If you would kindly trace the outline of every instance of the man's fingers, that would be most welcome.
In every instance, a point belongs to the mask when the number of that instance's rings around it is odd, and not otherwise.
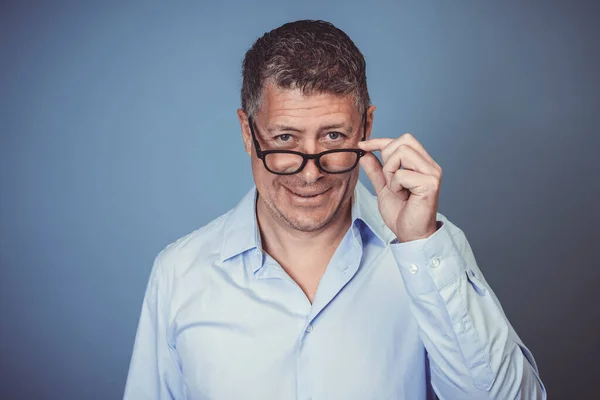
[[[388,186],[392,192],[398,192],[405,189],[412,190],[421,185],[423,180],[423,175],[417,172],[409,170],[397,170],[392,176],[390,180],[390,184]]]
[[[369,179],[370,179],[377,194],[385,187],[386,181],[383,172],[382,166],[379,160],[371,153],[367,153],[360,159],[360,163]]]
[[[436,164],[434,160],[428,153],[425,149],[423,145],[411,134],[410,133],[406,133],[400,137],[404,142],[405,143],[412,147],[419,153],[423,156],[423,158],[433,164]]]
[[[362,141],[358,143],[359,148],[368,151],[381,151],[383,161],[386,162],[388,157],[395,152],[398,147],[404,144],[411,146],[426,159],[430,163],[437,166],[437,165],[431,156],[427,152],[420,142],[410,133],[406,133],[396,139],[386,138],[376,138],[365,141]]]
[[[379,151],[383,150],[386,146],[394,140],[390,138],[375,138],[370,140],[362,141],[358,142],[358,147],[366,151]]]
[[[378,193],[387,185],[393,192],[400,192],[405,188],[410,190],[416,186],[415,178],[426,176],[439,180],[441,176],[441,169],[420,143],[411,134],[407,133],[395,139],[387,138],[377,138],[359,142],[358,147],[368,152],[380,151],[384,166],[372,153],[367,153],[361,160],[361,164]],[[407,174],[399,171],[411,170],[416,172]],[[404,186],[402,179],[409,179]],[[405,170],[400,170],[401,166]]]
[[[389,179],[400,167],[411,170],[427,175],[436,175],[437,172],[434,166],[429,163],[427,159],[424,158],[422,154],[409,145],[403,144],[398,147],[394,153],[392,153],[384,163],[383,168],[384,172],[384,176],[386,176],[388,185],[390,184]]]
[[[419,196],[436,192],[439,188],[439,182],[435,177],[424,175],[414,171],[401,169],[395,172],[388,186],[392,192],[397,193],[405,189],[409,190],[411,194]]]

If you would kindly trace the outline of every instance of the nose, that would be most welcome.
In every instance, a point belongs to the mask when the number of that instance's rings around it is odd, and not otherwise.
[[[304,168],[297,174],[299,178],[309,185],[317,181],[320,177],[325,174],[321,171],[320,171],[316,163],[316,159],[309,159],[306,164]]]

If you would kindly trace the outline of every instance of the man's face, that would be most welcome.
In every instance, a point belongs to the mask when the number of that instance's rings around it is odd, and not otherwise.
[[[256,137],[262,150],[293,150],[309,154],[313,154],[337,148],[356,148],[364,133],[363,114],[357,108],[351,96],[341,97],[325,93],[304,96],[300,90],[288,90],[269,85],[264,89],[262,107],[253,120]],[[238,110],[246,151],[251,155],[253,176],[259,193],[259,200],[270,214],[281,223],[299,231],[312,232],[324,229],[333,221],[344,217],[343,212],[348,209],[359,174],[359,166],[349,172],[341,174],[328,174],[319,170],[314,160],[310,160],[299,173],[292,175],[276,175],[266,170],[262,160],[257,158],[246,116],[243,111]],[[367,139],[369,134],[374,106],[367,110],[368,119]]]

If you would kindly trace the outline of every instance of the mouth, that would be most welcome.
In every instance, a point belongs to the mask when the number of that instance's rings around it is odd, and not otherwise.
[[[315,201],[323,197],[323,195],[329,191],[329,189],[319,192],[305,192],[293,191],[284,186],[284,187],[289,194],[297,201],[302,202],[310,202]]]
[[[312,193],[305,193],[291,192],[294,194],[301,197],[305,198],[309,198],[318,196],[326,192]]]

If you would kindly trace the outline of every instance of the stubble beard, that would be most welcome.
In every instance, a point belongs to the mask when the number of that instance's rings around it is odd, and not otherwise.
[[[348,181],[341,200],[337,205],[334,211],[327,217],[320,221],[311,221],[304,223],[296,219],[292,218],[276,206],[275,202],[267,201],[263,198],[263,201],[267,209],[273,217],[286,226],[298,231],[307,233],[321,230],[331,223],[336,217],[338,217],[345,205],[349,199],[348,193],[349,183]]]

